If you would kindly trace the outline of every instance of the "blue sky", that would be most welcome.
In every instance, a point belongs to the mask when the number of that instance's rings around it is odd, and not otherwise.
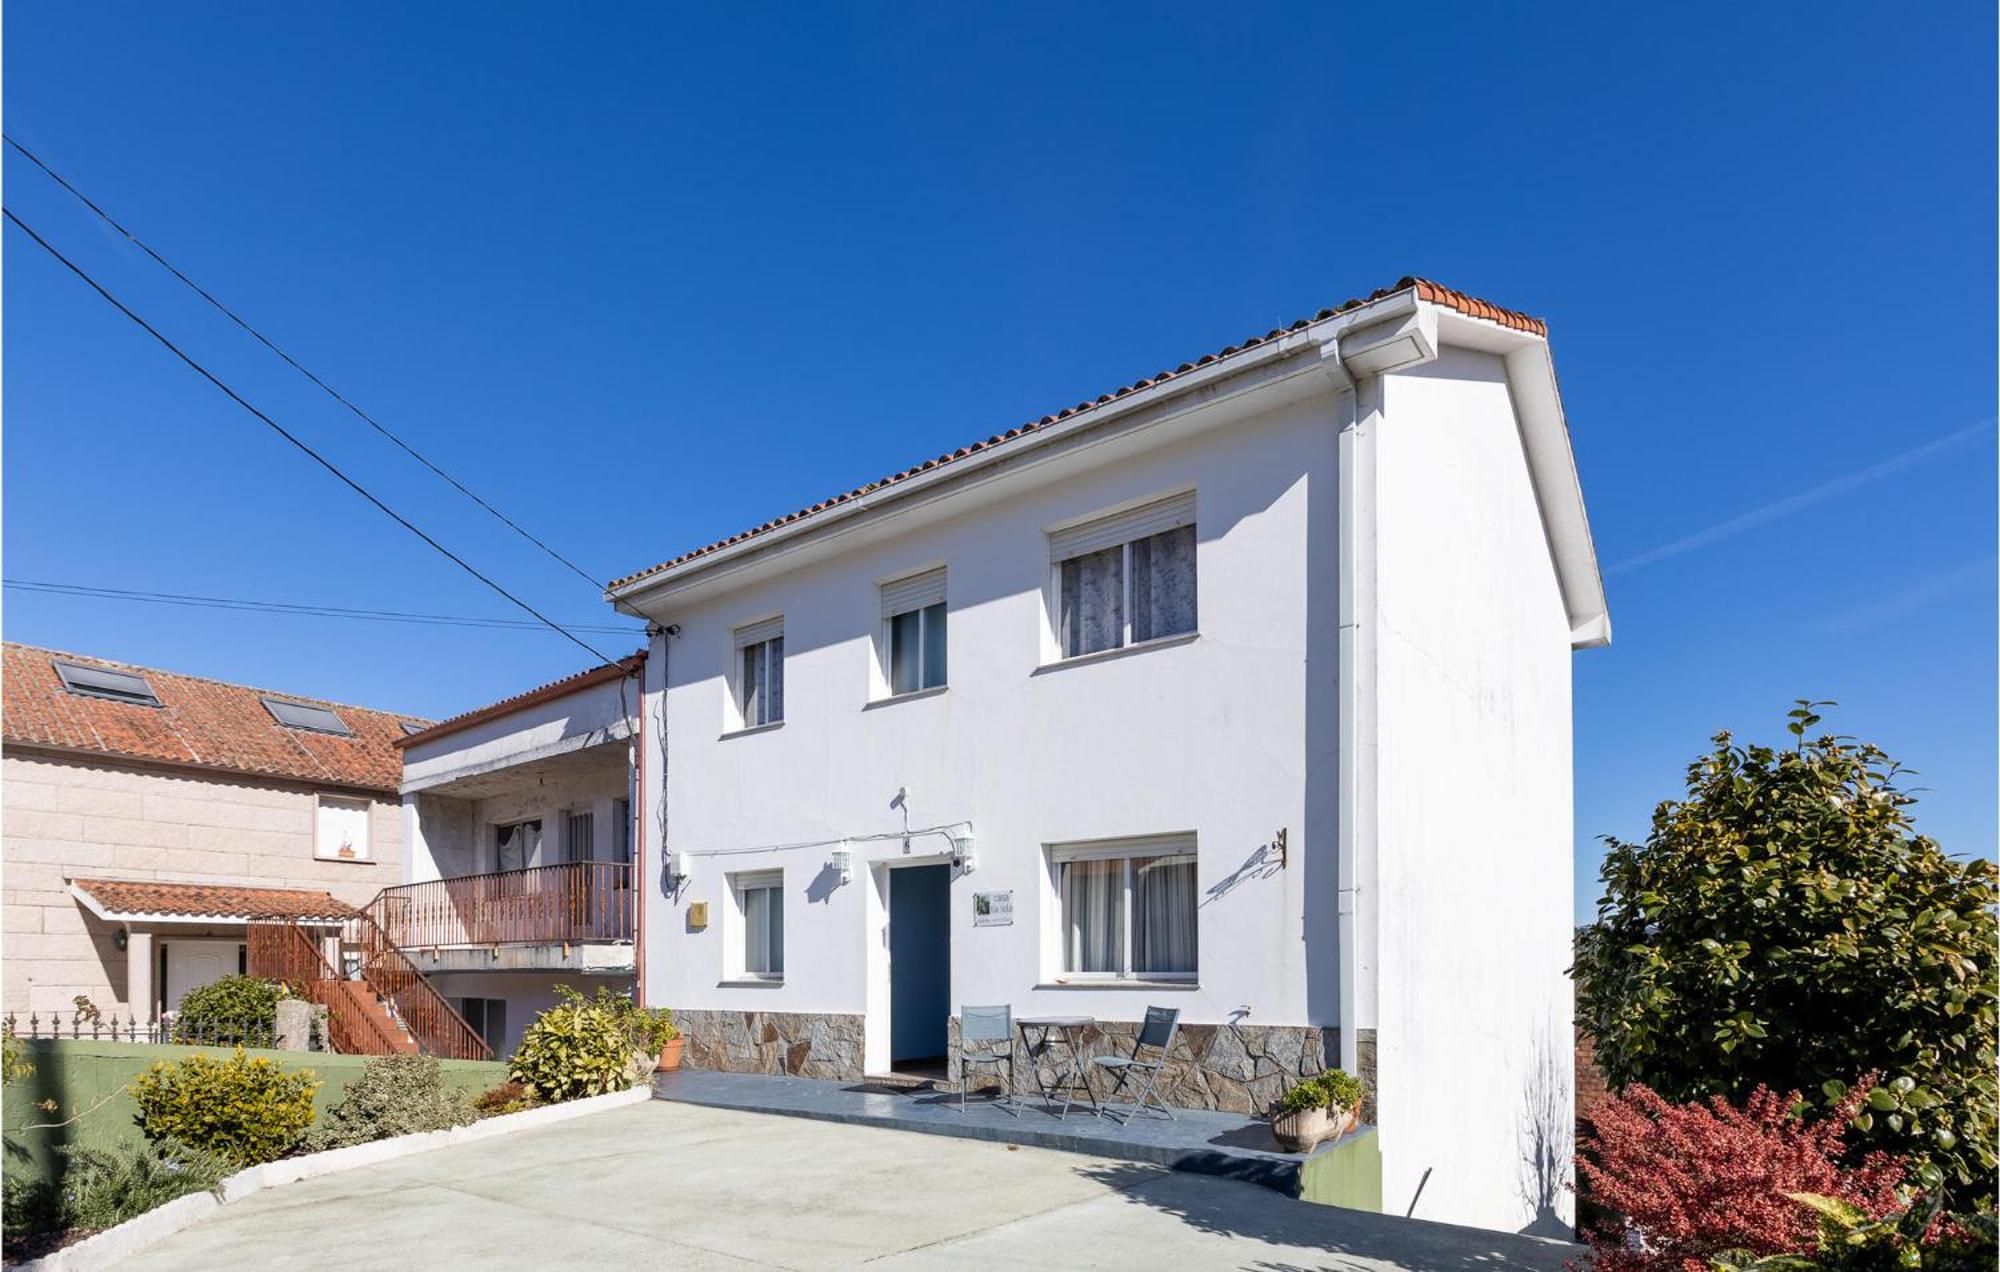
[[[1576,659],[1578,912],[1595,897],[1596,834],[1636,835],[1714,729],[1772,740],[1793,697],[1838,698],[1832,724],[1877,741],[1924,775],[1923,826],[1959,852],[1995,846],[1994,19],[1991,5],[1476,6],[1171,8],[886,6],[93,6],[21,0],[5,8],[6,129],[383,421],[599,576],[621,573],[1414,272],[1548,318],[1618,639]],[[8,578],[474,616],[510,611],[256,425],[9,229],[5,245],[5,571]],[[382,707],[445,715],[577,668],[587,657],[558,638],[144,606],[8,591],[7,637]],[[241,390],[471,559],[559,618],[604,623],[608,614],[585,584],[509,536],[217,318],[10,153],[5,202]]]

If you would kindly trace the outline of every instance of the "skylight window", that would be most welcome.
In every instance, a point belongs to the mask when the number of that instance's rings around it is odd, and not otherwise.
[[[135,673],[57,661],[52,664],[68,691],[84,696],[151,707],[161,707],[161,703],[144,677]]]
[[[412,736],[425,731],[431,726],[405,721],[399,723],[404,736]]]
[[[262,702],[280,724],[293,728],[351,737],[352,731],[336,713],[324,707],[263,696]]]

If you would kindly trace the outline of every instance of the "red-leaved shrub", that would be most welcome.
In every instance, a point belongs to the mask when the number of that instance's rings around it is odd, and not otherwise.
[[[1871,1084],[1863,1082],[1825,1116],[1807,1122],[1794,1114],[1799,1095],[1780,1096],[1760,1085],[1740,1109],[1719,1096],[1704,1103],[1671,1104],[1644,1086],[1634,1085],[1593,1105],[1578,1164],[1591,1201],[1614,1214],[1586,1229],[1593,1272],[1705,1272],[1711,1255],[1732,1249],[1760,1254],[1814,1251],[1818,1216],[1785,1194],[1812,1193],[1848,1201],[1877,1218],[1902,1209],[1896,1189],[1904,1174],[1900,1160],[1875,1152],[1856,1165],[1843,1164],[1843,1137]]]

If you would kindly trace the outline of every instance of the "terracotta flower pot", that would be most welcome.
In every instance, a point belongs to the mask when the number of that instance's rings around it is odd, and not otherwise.
[[[656,1071],[663,1072],[676,1070],[680,1067],[685,1038],[677,1037],[663,1045],[657,1061]]]
[[[1335,1141],[1351,1133],[1359,1125],[1358,1109],[1333,1109],[1329,1111],[1330,1128],[1328,1134],[1323,1138],[1327,1141]]]
[[[1271,1125],[1274,1136],[1284,1151],[1294,1153],[1308,1152],[1322,1139],[1326,1138],[1332,1129],[1331,1111],[1324,1107],[1312,1107],[1293,1112],[1279,1114],[1273,1117]]]

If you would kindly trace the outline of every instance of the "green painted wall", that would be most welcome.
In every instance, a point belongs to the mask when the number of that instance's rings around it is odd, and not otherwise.
[[[4,1173],[51,1179],[58,1168],[58,1147],[67,1143],[105,1149],[145,1140],[136,1120],[136,1103],[123,1088],[159,1060],[175,1060],[199,1052],[227,1055],[230,1049],[191,1046],[33,1040],[24,1042],[25,1058],[35,1065],[35,1075],[5,1087],[4,1105],[0,1105],[0,1130],[4,1130]],[[372,1057],[251,1049],[249,1054],[269,1057],[289,1069],[312,1069],[323,1083],[315,1097],[316,1116],[335,1103]],[[506,1080],[505,1065],[499,1061],[441,1061],[448,1084],[476,1093]],[[22,1131],[31,1124],[62,1122],[82,1112],[83,1116],[63,1127]],[[40,1107],[48,1099],[57,1102],[56,1113]]]
[[[1375,1129],[1370,1127],[1314,1152],[1301,1166],[1300,1198],[1309,1202],[1358,1209],[1380,1214],[1382,1208],[1382,1177],[1380,1151]]]

